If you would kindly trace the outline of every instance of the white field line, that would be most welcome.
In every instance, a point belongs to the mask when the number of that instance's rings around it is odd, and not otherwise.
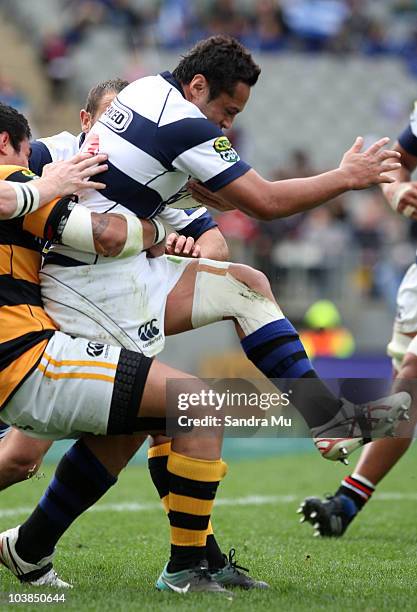
[[[281,504],[296,503],[301,501],[301,496],[289,495],[273,495],[269,496],[261,495],[254,495],[250,496],[233,498],[219,498],[215,503],[216,507],[227,506],[256,506],[272,504]],[[160,503],[156,502],[146,503],[128,502],[122,503],[105,503],[99,504],[90,508],[89,512],[135,512],[152,511],[161,509]],[[417,501],[417,493],[406,493],[387,492],[374,494],[373,500],[378,501]],[[13,508],[0,509],[0,518],[29,514],[33,509],[33,507],[17,507]]]

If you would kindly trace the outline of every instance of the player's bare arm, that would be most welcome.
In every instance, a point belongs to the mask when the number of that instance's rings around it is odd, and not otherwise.
[[[394,182],[381,185],[383,193],[387,201],[395,211],[413,219],[417,219],[417,182],[411,181],[411,176],[417,165],[417,157],[407,152],[397,141],[393,148],[401,154],[401,167],[389,173]]]
[[[229,258],[229,249],[225,239],[219,229],[216,227],[208,230],[197,239],[196,246],[200,246],[200,257],[202,257],[222,261],[227,261]]]
[[[95,213],[91,212],[91,223],[95,252],[106,257],[115,257],[120,256],[128,240],[129,226],[126,216],[111,213],[105,214]],[[152,247],[155,243],[156,236],[155,225],[150,221],[143,219],[141,220],[137,219],[135,231],[142,234],[142,250],[146,250]]]
[[[364,189],[374,184],[391,183],[395,180],[389,173],[401,167],[399,151],[387,150],[383,148],[389,141],[388,137],[381,139],[362,153],[363,138],[358,137],[351,148],[344,155],[340,165],[337,169],[312,177],[271,182],[264,179],[253,169],[226,186],[219,190],[219,195],[228,202],[249,215],[259,219],[268,220],[287,216],[311,209],[349,190]]]

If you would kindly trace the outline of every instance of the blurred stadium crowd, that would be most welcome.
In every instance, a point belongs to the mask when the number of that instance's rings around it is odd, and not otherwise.
[[[126,47],[134,51],[150,46],[165,49],[182,49],[207,36],[219,33],[227,33],[237,38],[251,50],[274,53],[323,53],[358,55],[367,57],[394,56],[402,58],[411,72],[417,77],[417,0],[204,0],[197,2],[185,0],[56,0],[54,9],[48,18],[48,2],[45,3],[44,23],[38,25],[39,32],[27,32],[37,39],[39,55],[51,83],[53,92],[57,98],[63,95],[73,72],[71,57],[75,49],[87,43],[92,31],[105,27],[121,31]],[[10,4],[10,11],[25,25],[25,18],[31,13],[22,7],[24,0],[3,0],[4,5]]]
[[[84,48],[88,51],[91,38],[99,33],[112,42],[111,56],[123,51],[130,59],[122,76],[131,80],[154,70],[144,58],[149,49],[154,55],[168,50],[174,58],[198,39],[217,33],[228,33],[238,38],[253,51],[273,57],[309,55],[309,60],[325,56],[339,58],[352,57],[377,62],[382,58],[397,58],[409,76],[417,77],[417,0],[204,0],[197,2],[186,0],[43,0],[44,10],[39,14],[27,0],[3,0],[2,5],[19,29],[27,35],[49,89],[49,98],[57,108],[79,93],[73,85],[80,71],[73,58]],[[232,246],[232,257],[261,267],[278,287],[281,299],[296,300],[306,304],[322,296],[330,297],[340,303],[359,299],[384,301],[391,313],[395,307],[395,294],[403,272],[413,260],[417,225],[395,215],[388,209],[379,192],[375,190],[342,198],[313,212],[285,220],[262,224],[249,219],[237,211],[218,216],[218,223]],[[310,175],[328,169],[307,150],[295,144],[287,159],[281,159],[280,167],[269,170],[270,176],[278,179]],[[31,103],[0,67],[0,100],[31,114]],[[229,136],[245,156],[245,129],[238,121],[238,129]],[[408,121],[406,112],[395,110],[403,122]],[[404,108],[408,110],[411,100],[403,100]]]

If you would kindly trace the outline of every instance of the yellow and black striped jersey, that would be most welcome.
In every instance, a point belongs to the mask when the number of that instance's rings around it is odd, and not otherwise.
[[[58,229],[70,213],[69,198],[55,200],[27,216],[0,222],[0,410],[38,364],[47,343],[57,327],[43,309],[38,275],[41,263],[41,253],[45,240],[53,240],[58,234]],[[0,179],[21,182],[25,182],[36,178],[29,170],[16,166],[0,165]]]

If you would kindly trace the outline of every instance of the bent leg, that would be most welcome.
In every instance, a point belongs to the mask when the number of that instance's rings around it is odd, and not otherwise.
[[[233,320],[243,349],[247,356],[264,375],[271,379],[291,379],[292,403],[305,419],[310,428],[318,428],[325,424],[337,414],[341,407],[341,401],[332,394],[317,376],[295,329],[282,312],[272,293],[269,282],[264,274],[246,265],[200,259],[187,267],[168,297],[166,309],[165,326],[167,335],[177,333],[226,319]],[[299,379],[311,379],[307,382]]]
[[[408,390],[414,399],[410,410],[410,421],[401,423],[397,428],[396,437],[377,440],[364,448],[355,469],[355,473],[370,481],[375,487],[395,465],[411,445],[413,438],[413,434],[417,421],[417,396],[416,392],[417,376],[417,338],[415,335],[412,340],[410,337],[406,353],[401,362],[394,385],[396,391]]]
[[[408,391],[413,399],[409,415],[410,421],[403,421],[398,425],[396,435],[400,437],[379,439],[364,447],[353,473],[344,478],[334,495],[324,501],[317,498],[306,498],[300,508],[306,519],[315,526],[319,535],[334,536],[341,536],[358,513],[371,498],[377,485],[396,464],[408,449],[411,443],[417,420],[416,393],[417,367],[417,342],[415,334],[400,334],[394,332],[393,338],[388,346],[388,353],[392,356],[396,375],[394,386],[396,391]]]
[[[20,527],[16,551],[27,562],[36,563],[41,559],[52,554],[59,539],[77,518],[100,499],[117,481],[117,476],[143,443],[145,436],[91,436],[87,435],[75,443],[64,455],[58,465],[54,476],[38,505],[30,516]]]

